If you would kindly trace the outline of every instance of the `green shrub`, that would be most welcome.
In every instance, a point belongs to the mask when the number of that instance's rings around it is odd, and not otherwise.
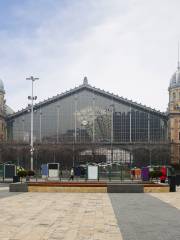
[[[157,176],[154,178],[160,178],[162,175],[161,171],[159,169],[158,171],[156,171],[155,175]]]
[[[150,171],[149,174],[149,176],[151,179],[156,178],[156,172],[154,171]]]
[[[27,176],[27,171],[23,170],[19,170],[21,171],[18,171],[17,175],[21,178],[23,178]]]
[[[29,176],[30,177],[35,175],[35,172],[31,170],[28,170],[27,172],[27,176]]]
[[[152,179],[156,178],[154,179],[156,179],[160,178],[162,174],[160,170],[155,170],[157,171],[152,171],[149,173],[149,177]]]

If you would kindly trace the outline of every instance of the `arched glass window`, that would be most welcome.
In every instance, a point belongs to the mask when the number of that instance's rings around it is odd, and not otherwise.
[[[173,101],[177,100],[176,99],[176,94],[177,93],[173,92]]]

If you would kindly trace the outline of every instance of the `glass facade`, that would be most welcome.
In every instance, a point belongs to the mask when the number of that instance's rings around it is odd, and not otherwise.
[[[165,142],[167,139],[167,120],[166,116],[148,108],[144,108],[133,103],[96,89],[91,87],[82,87],[75,90],[71,91],[61,97],[52,98],[51,100],[41,104],[35,105],[34,110],[34,142],[47,143],[47,142],[56,143],[64,143],[69,142],[86,143],[91,142],[98,143],[153,142]],[[8,140],[16,142],[30,142],[30,130],[31,122],[30,111],[27,109],[9,117],[7,121],[8,123]]]

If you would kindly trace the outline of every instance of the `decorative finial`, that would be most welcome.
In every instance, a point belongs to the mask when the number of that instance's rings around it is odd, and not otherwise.
[[[83,84],[86,85],[88,85],[88,80],[86,76],[85,76],[83,80]]]

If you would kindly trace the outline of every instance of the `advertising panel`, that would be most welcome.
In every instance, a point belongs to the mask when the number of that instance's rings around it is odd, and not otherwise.
[[[93,166],[89,165],[88,168],[88,180],[98,180],[98,176],[99,178],[98,173],[98,166]]]

